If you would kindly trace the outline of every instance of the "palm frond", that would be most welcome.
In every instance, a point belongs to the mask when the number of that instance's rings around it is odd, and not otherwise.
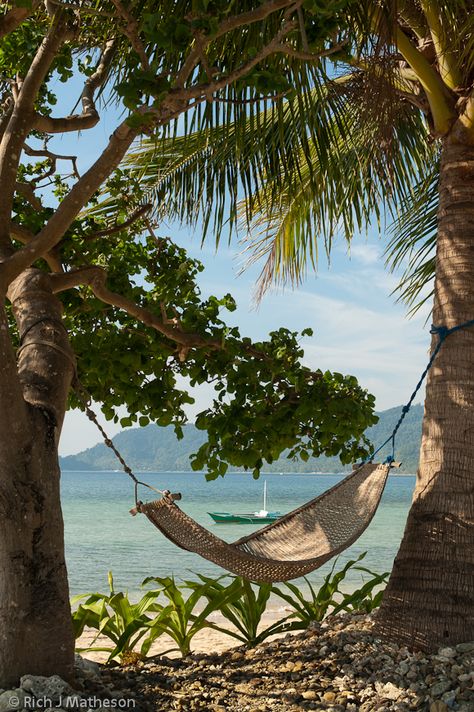
[[[419,174],[424,172],[432,152],[425,139],[426,131],[418,115],[410,110],[399,117],[393,129],[392,145],[389,152],[380,142],[380,124],[363,122],[352,101],[346,101],[345,111],[334,118],[331,133],[335,138],[329,147],[324,165],[320,163],[313,144],[309,153],[300,150],[298,179],[278,184],[279,199],[275,202],[270,175],[253,199],[253,220],[247,227],[246,249],[250,254],[249,262],[266,259],[260,278],[257,292],[260,297],[271,282],[298,284],[304,277],[308,266],[316,267],[318,240],[322,239],[326,252],[330,251],[334,236],[339,233],[349,242],[354,234],[366,230],[368,226],[375,223],[380,227],[385,212],[395,218],[399,203],[410,200],[411,188],[416,182]],[[245,222],[246,212],[243,206],[241,210]]]
[[[279,57],[270,59],[265,67],[284,72],[294,91],[267,102],[248,86],[231,85],[222,91],[217,101],[201,104],[157,138],[145,139],[127,158],[122,167],[140,184],[139,199],[153,204],[157,221],[176,220],[190,226],[202,224],[203,239],[212,228],[217,244],[225,228],[230,235],[243,227],[246,233],[244,245],[250,261],[265,260],[260,281],[260,293],[271,283],[300,282],[308,266],[316,267],[320,241],[328,254],[335,235],[341,234],[347,239],[375,224],[380,228],[386,215],[399,223],[398,215],[416,208],[416,185],[432,163],[434,149],[428,140],[428,128],[420,111],[408,103],[394,80],[398,59],[390,42],[390,27],[375,40],[371,32],[367,9],[353,2],[349,34],[351,47],[363,60],[363,67],[348,66],[344,61],[336,65],[323,62],[316,65]],[[423,263],[431,248],[423,252],[419,242],[408,255],[393,237],[388,258],[397,269],[408,260],[409,268],[402,276],[401,297],[412,306],[418,296],[411,275],[416,274],[418,281],[429,277]],[[112,215],[117,206],[115,198],[105,197],[93,211]],[[255,40],[252,32],[239,40],[248,54]],[[384,0],[385,25],[393,15],[393,0]],[[219,62],[219,52],[227,53],[225,42],[236,40],[227,38],[214,57]]]
[[[412,192],[401,204],[397,217],[391,228],[392,237],[385,251],[386,263],[391,271],[403,269],[402,277],[395,291],[399,297],[410,309],[410,315],[415,313],[433,296],[432,284],[435,272],[435,253],[437,230],[438,189],[439,175],[439,157],[435,150],[431,163],[427,165],[423,178],[417,183]]]
[[[258,110],[237,116],[239,112],[234,108],[227,122],[214,126],[202,127],[188,134],[145,139],[128,155],[122,167],[139,180],[145,200],[152,200],[157,220],[174,219],[191,226],[201,219],[203,223],[203,234],[211,224],[218,242],[224,226],[231,232],[236,226],[237,203],[245,195],[249,219],[254,209],[254,196],[257,189],[273,174],[272,188],[275,199],[283,185],[283,179],[299,175],[302,155],[316,152],[319,162],[324,166],[329,147],[335,138],[331,134],[337,127],[335,121],[328,122],[327,87],[315,83],[308,91],[299,93],[290,100],[280,100],[271,103],[259,101]],[[90,214],[114,214],[118,201],[106,196]],[[331,111],[333,118],[338,114],[338,97],[333,97]],[[201,118],[194,116],[195,123],[200,124]],[[305,161],[309,171],[311,166]]]

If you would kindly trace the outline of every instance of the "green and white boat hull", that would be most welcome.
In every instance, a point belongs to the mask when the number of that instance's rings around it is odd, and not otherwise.
[[[265,515],[261,515],[258,513],[249,513],[235,514],[227,512],[208,512],[209,516],[217,523],[240,523],[244,524],[247,523],[265,523],[272,522],[278,519],[282,516],[280,512],[269,512]]]

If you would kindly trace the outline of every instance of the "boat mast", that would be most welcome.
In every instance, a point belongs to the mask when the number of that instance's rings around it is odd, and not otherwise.
[[[263,510],[266,511],[266,502],[267,488],[267,484],[265,479],[264,483],[264,487],[263,506]]]

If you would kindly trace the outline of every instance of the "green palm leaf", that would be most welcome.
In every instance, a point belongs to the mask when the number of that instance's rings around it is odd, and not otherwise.
[[[433,282],[435,271],[435,253],[437,230],[439,163],[438,156],[435,154],[422,179],[417,183],[409,197],[402,203],[397,217],[392,226],[392,236],[385,253],[387,266],[393,271],[400,268],[404,270],[400,282],[395,291],[399,294],[399,298],[409,306],[411,315],[417,311],[433,297]]]

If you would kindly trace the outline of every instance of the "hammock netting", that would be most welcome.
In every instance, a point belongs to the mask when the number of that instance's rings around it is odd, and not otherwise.
[[[359,467],[350,475],[324,493],[265,527],[232,543],[226,542],[198,523],[179,508],[170,495],[148,503],[139,503],[137,508],[169,539],[183,549],[195,553],[225,569],[252,581],[267,582],[278,582],[300,577],[317,568],[355,542],[371,522],[381,498],[392,463],[381,464],[367,463]]]

